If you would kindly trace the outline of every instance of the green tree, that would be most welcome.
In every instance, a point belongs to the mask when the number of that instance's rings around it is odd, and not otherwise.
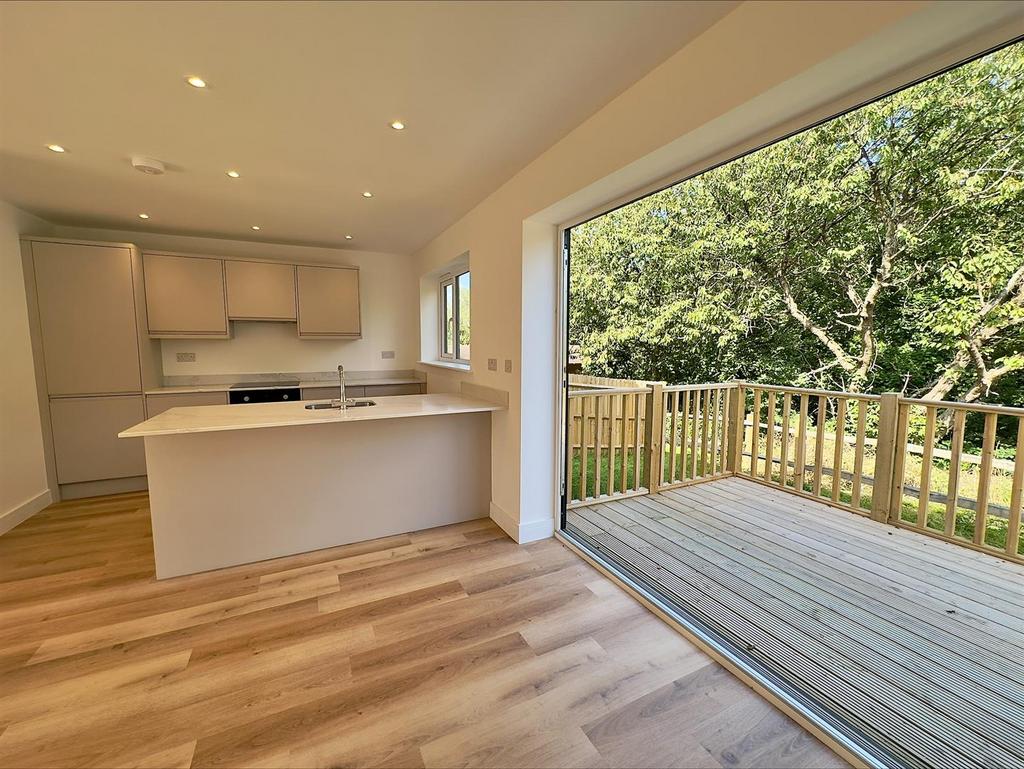
[[[685,381],[739,377],[851,390],[895,390],[934,399],[993,400],[1020,404],[1024,394],[1024,44],[1015,44],[572,229],[570,341],[581,345],[588,373]]]

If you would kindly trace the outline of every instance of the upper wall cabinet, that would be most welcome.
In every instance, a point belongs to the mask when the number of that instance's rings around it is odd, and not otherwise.
[[[229,334],[223,260],[218,259],[149,253],[143,253],[143,259],[149,336],[154,337],[170,337],[227,338]]]
[[[227,284],[228,314],[229,319],[270,320],[296,320],[295,266],[291,265],[266,262],[227,260],[225,264]]]
[[[296,273],[298,308],[298,335],[302,338],[357,338],[361,336],[358,269],[346,267],[330,267],[296,266]]]
[[[132,276],[132,253],[128,247],[121,247],[33,241],[31,245],[43,362],[48,393],[52,395],[110,394],[141,391],[139,350]]]

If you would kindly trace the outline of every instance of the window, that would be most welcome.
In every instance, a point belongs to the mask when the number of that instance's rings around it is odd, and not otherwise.
[[[440,359],[461,363],[468,363],[470,359],[470,274],[468,270],[457,274],[443,276],[440,282]]]

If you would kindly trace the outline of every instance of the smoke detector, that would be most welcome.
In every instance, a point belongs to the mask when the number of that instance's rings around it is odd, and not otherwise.
[[[132,167],[143,173],[151,175],[162,175],[165,171],[165,166],[162,161],[152,158],[141,156],[132,156],[131,161]]]

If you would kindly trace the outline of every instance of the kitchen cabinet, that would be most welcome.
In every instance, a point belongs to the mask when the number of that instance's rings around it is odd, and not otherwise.
[[[180,393],[152,394],[146,396],[146,404],[147,418],[151,418],[172,408],[179,407],[215,405],[228,405],[228,397],[226,392],[209,392],[207,393]]]
[[[64,395],[138,392],[142,389],[131,250],[126,247],[33,241],[30,243],[47,395]]]
[[[359,272],[357,268],[308,266],[296,266],[298,334],[300,338],[357,338],[361,337],[359,288]]]
[[[228,315],[229,319],[276,320],[296,320],[295,269],[294,265],[265,262],[226,260],[225,266],[227,289]]]
[[[150,337],[189,338],[228,338],[229,332],[223,260],[218,259],[153,253],[144,253],[143,257],[148,327]]]
[[[57,478],[60,484],[65,484],[141,476],[147,474],[144,447],[140,441],[121,440],[117,436],[119,432],[144,420],[143,399],[141,395],[126,396],[107,396],[52,398],[49,404]]]

